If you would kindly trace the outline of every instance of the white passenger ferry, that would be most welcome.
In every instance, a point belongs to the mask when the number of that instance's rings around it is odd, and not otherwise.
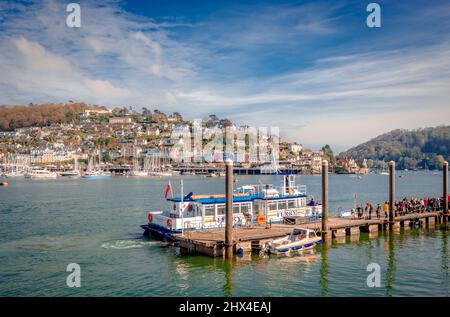
[[[322,206],[314,202],[313,196],[307,196],[306,185],[295,185],[295,175],[284,175],[281,180],[281,185],[277,187],[270,185],[246,185],[235,189],[233,197],[233,212],[234,226],[240,226],[282,222],[284,217],[288,216],[313,217],[320,217],[322,212]],[[199,230],[223,228],[225,224],[225,195],[195,195],[191,193],[184,197],[166,199],[171,203],[171,210],[148,212],[148,224],[140,226],[145,230],[144,234],[166,241],[172,241],[172,234],[181,233],[185,230]]]

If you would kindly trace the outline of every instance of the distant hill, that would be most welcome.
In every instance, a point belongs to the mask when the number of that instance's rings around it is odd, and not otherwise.
[[[346,156],[350,156],[360,162],[366,159],[373,165],[382,165],[382,162],[395,161],[398,168],[403,169],[429,168],[430,169],[441,169],[441,165],[444,160],[450,160],[450,126],[440,126],[414,130],[406,130],[398,129],[376,137],[367,142],[359,145],[339,154],[339,157]]]

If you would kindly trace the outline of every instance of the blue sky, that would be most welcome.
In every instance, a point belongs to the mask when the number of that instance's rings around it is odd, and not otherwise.
[[[282,136],[291,141],[298,141],[309,147],[318,148],[327,143],[338,152],[384,132],[398,128],[415,128],[448,124],[450,113],[450,3],[446,1],[378,1],[382,11],[382,28],[366,27],[366,6],[370,1],[90,1],[81,1],[81,28],[68,28],[65,23],[67,1],[0,1],[0,104],[21,104],[75,100],[112,107],[126,105],[138,109],[144,106],[169,112],[178,111],[188,118],[201,118],[211,113],[230,118],[238,123],[259,126],[278,126]]]

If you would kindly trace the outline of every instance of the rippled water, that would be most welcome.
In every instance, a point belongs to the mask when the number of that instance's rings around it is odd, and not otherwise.
[[[46,180],[8,180],[11,186],[0,189],[0,296],[7,296],[113,296],[330,296],[448,296],[450,291],[449,270],[449,244],[448,231],[440,230],[415,229],[396,235],[382,234],[375,239],[362,234],[359,241],[333,245],[309,255],[278,258],[253,255],[234,259],[232,263],[203,256],[181,254],[178,249],[143,238],[139,225],[145,223],[147,212],[168,207],[162,196],[168,181],[159,179],[129,178],[116,177],[103,180],[68,179]],[[330,175],[330,205],[333,212],[352,207],[356,192],[358,202],[380,202],[387,199],[388,176],[368,175],[360,179],[346,175]],[[432,196],[441,194],[442,177],[429,172],[410,172],[398,180],[397,196]],[[185,192],[211,193],[224,191],[224,179],[185,177],[184,182]],[[81,288],[66,287],[66,265],[74,262],[81,266]],[[369,263],[378,263],[381,268],[381,288],[369,288],[366,284],[367,273],[366,268]],[[309,193],[320,199],[320,176],[300,176],[297,181],[307,185]],[[258,183],[258,177],[240,177],[240,183]],[[262,182],[277,182],[274,176],[261,176]],[[175,177],[171,183],[177,193],[178,182]]]

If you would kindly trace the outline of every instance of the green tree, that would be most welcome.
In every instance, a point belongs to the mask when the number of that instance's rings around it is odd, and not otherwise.
[[[327,144],[321,149],[324,154],[324,155],[331,165],[334,165],[336,163],[336,159],[330,146]]]

